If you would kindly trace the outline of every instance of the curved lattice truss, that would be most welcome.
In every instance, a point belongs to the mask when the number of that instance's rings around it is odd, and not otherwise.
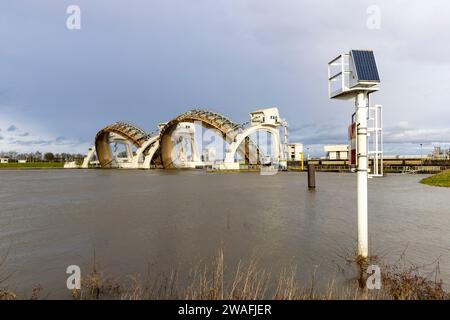
[[[160,136],[164,135],[166,131],[170,129],[173,124],[177,124],[180,122],[186,122],[201,121],[206,125],[217,129],[225,133],[234,130],[240,126],[240,125],[234,122],[228,118],[218,113],[212,111],[201,109],[193,109],[182,114],[177,117],[166,124],[161,131]]]
[[[95,141],[95,147],[98,159],[100,163],[101,167],[106,167],[110,166],[114,159],[110,145],[111,139],[117,135],[127,141],[131,143],[139,149],[151,138],[151,135],[142,129],[130,123],[126,122],[120,121],[107,126],[101,130],[96,134]]]
[[[167,123],[161,130],[159,137],[161,158],[164,168],[169,168],[173,167],[173,161],[172,157],[173,143],[171,136],[178,123],[185,122],[191,122],[200,121],[207,128],[213,128],[219,131],[227,142],[232,143],[240,132],[242,132],[242,125],[234,122],[228,118],[218,113],[212,111],[200,109],[193,109],[182,114]],[[256,152],[252,152],[249,150],[257,150],[257,147],[250,139],[249,144],[252,146],[241,146],[238,151],[248,160],[252,156],[256,162]]]
[[[131,142],[139,148],[150,136],[150,134],[133,124],[127,122],[119,121],[107,126],[98,132],[96,136],[96,140],[100,135],[106,132],[110,133],[111,132],[118,134],[129,140]]]
[[[101,167],[146,168],[150,168],[150,163],[158,164],[162,164],[164,168],[170,168],[174,166],[174,159],[172,159],[172,152],[174,149],[174,142],[172,138],[172,134],[179,124],[188,123],[201,122],[204,127],[217,130],[222,136],[225,141],[230,144],[230,150],[232,151],[227,153],[226,161],[230,162],[234,162],[234,155],[237,151],[247,162],[254,163],[258,163],[260,154],[259,147],[249,138],[249,134],[259,128],[244,128],[244,125],[239,124],[220,114],[209,110],[193,109],[178,116],[174,119],[160,126],[160,131],[159,135],[153,135],[128,122],[117,122],[107,126],[97,133],[95,139],[95,147],[91,149],[90,155],[85,159],[86,168],[95,149]],[[111,143],[119,143],[126,144],[127,154],[126,161],[114,157],[111,148]],[[135,153],[131,150],[132,144],[136,149]]]

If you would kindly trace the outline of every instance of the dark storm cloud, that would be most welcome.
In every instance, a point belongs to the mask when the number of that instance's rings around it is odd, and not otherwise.
[[[53,145],[51,146],[62,145],[68,145],[68,146],[83,142],[78,140],[74,141],[63,139],[62,138],[56,139],[45,139],[33,138],[25,140],[20,139],[16,138],[11,138],[11,140],[10,145],[29,146],[37,145],[42,146],[48,146]]]
[[[16,140],[12,141],[12,144],[22,146],[35,146],[33,145],[40,146],[44,146],[49,145],[54,141],[50,140],[43,140],[39,139],[37,140]]]
[[[347,143],[347,135],[345,127],[335,124],[329,123],[327,124],[307,124],[301,127],[296,127],[290,128],[289,132],[290,132],[291,141],[300,141],[306,144],[338,144]]]
[[[9,132],[17,131],[18,129],[16,126],[12,125],[10,125],[7,129],[8,133]]]
[[[450,136],[446,130],[450,113],[444,94],[450,87],[450,43],[436,36],[450,31],[450,4],[446,1],[375,1],[381,11],[381,30],[367,29],[367,8],[374,2],[357,0],[341,1],[255,0],[233,1],[142,1],[76,0],[82,11],[82,30],[70,31],[65,27],[66,7],[74,2],[43,0],[38,2],[5,0],[0,3],[0,36],[3,44],[0,53],[0,96],[7,87],[7,103],[0,100],[1,116],[8,110],[15,124],[37,136],[44,136],[43,132],[56,138],[42,139],[56,144],[59,137],[70,136],[70,141],[92,141],[97,131],[109,123],[120,120],[131,121],[151,132],[159,122],[167,121],[194,106],[216,110],[239,122],[248,121],[248,112],[260,107],[276,105],[290,125],[290,138],[309,144],[346,143],[347,127],[353,109],[351,101],[330,101],[327,96],[326,65],[330,58],[353,47],[374,48],[383,82],[380,92],[373,95],[373,103],[383,103],[385,127],[395,127],[400,121],[407,121],[411,127],[398,131],[386,132],[386,142],[395,143],[440,140],[449,142]],[[40,126],[42,133],[14,121],[15,117]]]

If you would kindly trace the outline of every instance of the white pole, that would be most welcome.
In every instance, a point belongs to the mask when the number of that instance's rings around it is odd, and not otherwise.
[[[380,150],[381,164],[380,166],[381,170],[381,174],[383,177],[384,173],[384,166],[383,161],[384,157],[383,142],[383,126],[382,110],[382,106],[379,106],[379,110],[380,122],[379,121],[380,127]]]
[[[287,160],[289,159],[288,148],[288,125],[286,121],[283,121],[284,131],[284,160],[288,161]]]
[[[374,130],[375,138],[375,157],[373,166],[374,168],[374,173],[377,177],[379,174],[378,166],[379,152],[379,143],[378,139],[379,137],[378,112],[378,108],[376,105],[374,108],[374,122],[375,132]]]
[[[368,96],[366,92],[358,93],[356,100],[356,113],[357,135],[357,148],[358,152],[357,159],[357,203],[358,225],[358,255],[364,258],[368,258],[368,197],[367,193],[368,171],[367,139],[367,126]]]

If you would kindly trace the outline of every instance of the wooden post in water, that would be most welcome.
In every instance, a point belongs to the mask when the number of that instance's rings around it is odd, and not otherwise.
[[[307,166],[308,170],[308,188],[310,189],[314,189],[316,185],[315,180],[315,165],[313,164],[309,164],[309,162]]]

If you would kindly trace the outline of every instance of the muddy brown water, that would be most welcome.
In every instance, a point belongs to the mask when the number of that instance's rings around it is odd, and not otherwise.
[[[206,260],[215,255],[219,247],[224,250],[226,264],[231,266],[252,256],[257,257],[260,266],[275,272],[284,266],[296,265],[299,281],[307,283],[315,271],[316,277],[325,281],[338,277],[347,277],[341,268],[345,263],[341,257],[355,248],[356,228],[356,176],[348,173],[317,173],[317,190],[308,191],[306,173],[281,173],[271,176],[262,176],[257,173],[226,174],[205,172],[200,170],[187,171],[137,170],[10,170],[0,172],[0,258],[7,257],[0,269],[0,275],[9,277],[0,285],[28,296],[33,286],[41,285],[44,296],[52,298],[70,298],[66,285],[66,269],[68,265],[79,265],[84,270],[89,269],[95,259],[97,268],[114,275],[166,273],[175,267],[180,272],[187,271],[201,259]],[[450,189],[431,187],[418,183],[423,175],[390,175],[385,178],[369,179],[369,226],[371,251],[382,255],[388,261],[396,261],[404,251],[408,260],[418,265],[429,264],[439,258],[440,276],[449,288],[450,281]]]

